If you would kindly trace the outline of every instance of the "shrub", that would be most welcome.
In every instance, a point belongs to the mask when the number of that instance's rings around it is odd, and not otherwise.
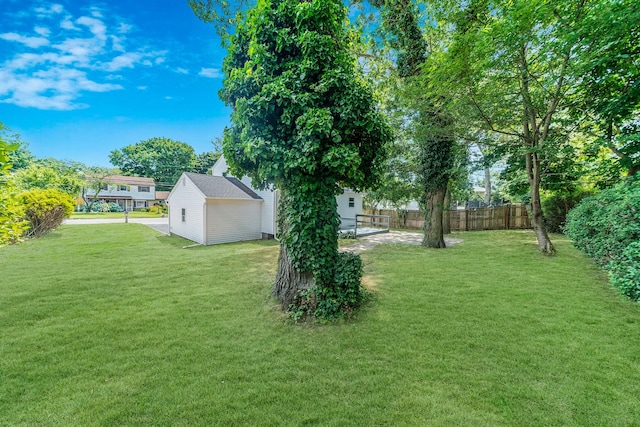
[[[579,189],[569,194],[565,193],[556,193],[544,196],[542,202],[542,207],[544,214],[545,225],[548,231],[555,233],[561,233],[565,225],[567,214],[582,200],[586,197],[592,195],[592,191]]]
[[[339,236],[337,236],[341,239],[356,239],[356,235],[355,231],[351,230],[347,231],[339,231]]]
[[[58,227],[62,223],[63,219],[68,217],[73,212],[75,204],[75,200],[67,194],[55,189],[49,189],[45,190],[38,189],[19,194],[19,199],[24,206],[26,219],[30,222],[30,228],[28,234],[33,237],[39,237]]]
[[[25,207],[18,198],[15,189],[11,185],[0,182],[0,247],[19,242],[24,234],[29,229],[29,222],[25,220]]]
[[[612,284],[623,293],[631,299],[638,300],[640,281],[640,260],[638,243],[640,239],[640,179],[630,179],[613,187],[602,191],[596,196],[585,199],[569,213],[564,231],[566,235],[572,239],[575,246],[593,259],[597,263],[609,271]]]
[[[163,213],[164,211],[162,207],[163,206],[156,205],[152,205],[154,206],[149,207],[148,211],[151,213],[158,214]]]
[[[296,321],[303,317],[311,316],[324,321],[334,321],[349,313],[361,305],[366,294],[361,282],[363,272],[361,256],[347,252],[338,254],[336,269],[333,286],[317,286],[310,290],[304,290],[300,292],[289,309],[290,316]]]
[[[609,276],[613,286],[625,295],[634,301],[640,300],[640,242],[633,242],[626,247],[622,253],[608,264]]]
[[[111,212],[123,212],[123,208],[121,206],[114,202],[109,202],[111,203],[107,203],[107,205],[110,213]]]

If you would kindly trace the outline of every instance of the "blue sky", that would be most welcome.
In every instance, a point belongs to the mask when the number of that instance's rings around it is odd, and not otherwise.
[[[80,161],[89,165],[109,166],[108,155],[110,151],[153,137],[167,137],[190,144],[199,153],[213,149],[210,141],[219,136],[229,121],[230,112],[217,97],[222,82],[221,67],[225,53],[212,26],[203,23],[196,18],[185,0],[93,1],[40,1],[0,0],[0,120],[29,143],[30,151],[37,156]]]

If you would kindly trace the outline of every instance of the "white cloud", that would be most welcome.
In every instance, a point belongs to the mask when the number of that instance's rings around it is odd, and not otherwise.
[[[38,48],[49,44],[49,39],[42,37],[33,37],[25,36],[15,33],[12,32],[0,34],[0,39],[8,41],[14,41],[23,44],[28,47],[33,48]]]
[[[35,27],[34,28],[34,32],[35,32],[41,36],[43,37],[47,37],[50,35],[51,31],[50,29],[46,27],[37,26]]]
[[[64,18],[60,23],[60,27],[67,30],[80,30],[72,21],[70,16]]]
[[[57,4],[51,4],[48,8],[46,7],[38,7],[34,9],[34,11],[37,17],[41,18],[45,18],[62,13],[64,9],[63,5]]]
[[[202,68],[200,72],[198,74],[205,77],[210,78],[220,78],[223,76],[219,69],[213,68]]]
[[[189,70],[188,70],[184,68],[179,67],[174,71],[180,74],[189,74]]]
[[[0,102],[14,104],[23,107],[50,110],[70,110],[89,107],[78,101],[84,93],[98,93],[122,90],[126,76],[122,71],[142,66],[153,67],[164,63],[166,51],[155,51],[142,43],[129,39],[133,27],[119,19],[111,18],[108,11],[90,7],[84,15],[72,15],[59,4],[52,4],[46,7],[36,7],[31,9],[32,16],[36,16],[39,20],[30,33],[21,33],[5,29],[5,33],[0,34],[0,40],[11,42],[18,47],[17,53],[7,56],[0,64]],[[137,86],[137,90],[146,90],[147,86]]]
[[[140,53],[129,52],[113,58],[110,62],[105,63],[100,67],[108,71],[116,71],[120,70],[124,68],[134,68],[135,64],[139,62],[142,56]]]

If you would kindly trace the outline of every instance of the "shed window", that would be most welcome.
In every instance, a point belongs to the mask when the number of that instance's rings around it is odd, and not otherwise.
[[[353,197],[350,197],[348,200],[348,207],[352,208],[355,207],[355,201]]]
[[[186,221],[186,210],[187,209],[183,208],[181,210],[181,217],[182,223],[185,223]]]

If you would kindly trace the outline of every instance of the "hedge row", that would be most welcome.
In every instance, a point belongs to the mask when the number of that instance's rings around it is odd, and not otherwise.
[[[608,271],[612,284],[625,295],[635,301],[640,300],[640,179],[630,179],[604,191],[595,196],[586,198],[569,213],[564,231],[566,235],[572,239],[575,246]]]

